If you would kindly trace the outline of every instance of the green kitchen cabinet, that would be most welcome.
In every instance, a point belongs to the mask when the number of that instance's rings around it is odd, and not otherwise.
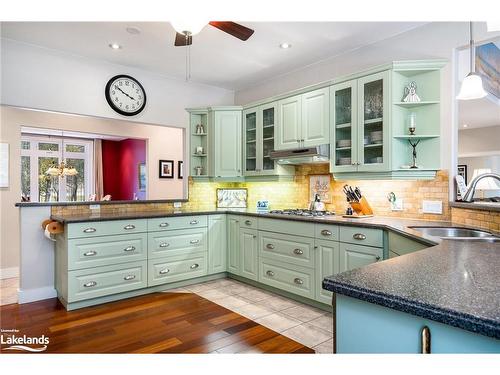
[[[208,218],[208,274],[218,273],[227,271],[227,236],[226,217],[225,213],[220,215],[210,215]]]
[[[340,247],[338,242],[325,240],[315,240],[316,274],[316,300],[323,303],[328,304],[332,304],[332,292],[326,290],[322,288],[322,282],[324,278],[339,273],[339,263],[340,255],[339,253]]]
[[[322,88],[291,97],[278,101],[278,118],[276,131],[277,135],[275,146],[275,150],[284,150],[296,148],[316,146],[329,143],[330,138],[329,111],[329,88]]]
[[[236,275],[240,275],[241,271],[240,262],[241,257],[240,254],[240,236],[239,232],[240,228],[240,217],[235,215],[228,215],[227,218],[227,270],[228,272]]]
[[[257,230],[253,229],[241,228],[240,231],[240,247],[239,245],[240,253],[240,276],[253,280],[258,280],[258,249]]]
[[[339,247],[340,251],[339,260],[339,272],[342,272],[366,266],[370,264],[374,263],[383,259],[383,249],[375,247],[345,243],[341,242]]]
[[[212,158],[214,167],[213,172],[214,177],[242,177],[241,147],[242,135],[241,136],[242,116],[242,112],[239,110],[214,110],[209,112],[209,120],[211,123],[212,138],[211,136],[210,148],[214,151],[208,155]]]

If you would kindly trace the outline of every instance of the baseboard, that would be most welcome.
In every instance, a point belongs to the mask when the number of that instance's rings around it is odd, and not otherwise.
[[[5,279],[18,277],[19,275],[19,267],[12,267],[8,268],[4,268],[0,269],[0,279]]]
[[[57,293],[54,287],[41,287],[43,288],[29,289],[19,289],[18,294],[18,304],[22,304],[42,300],[57,297]]]

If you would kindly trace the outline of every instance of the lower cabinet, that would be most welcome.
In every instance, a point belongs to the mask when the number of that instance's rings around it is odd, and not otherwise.
[[[340,253],[339,259],[340,267],[338,271],[342,272],[365,266],[376,262],[383,259],[383,249],[369,246],[349,244],[347,243],[340,243]]]
[[[227,268],[228,272],[236,275],[240,275],[240,243],[239,236],[240,220],[239,216],[228,215],[227,220]]]
[[[240,267],[240,276],[245,277],[249,279],[256,280],[258,279],[258,249],[257,230],[252,229],[240,228],[240,245],[239,247],[241,260]]]
[[[202,252],[200,253],[193,254],[186,256],[175,256],[164,258],[148,260],[148,286],[152,286],[189,279],[202,276],[207,275],[208,271],[207,262],[207,252]]]
[[[315,296],[317,301],[327,304],[332,304],[332,295],[333,293],[322,288],[322,282],[325,277],[333,275],[339,272],[339,250],[340,246],[338,242],[322,240],[315,240],[316,274],[316,283],[317,287]]]
[[[260,258],[259,265],[259,281],[264,284],[296,294],[307,298],[314,299],[315,295],[316,284],[314,276],[314,269],[302,267],[265,258]]]
[[[208,274],[213,274],[227,271],[227,239],[226,218],[226,214],[220,215],[210,215],[208,219]]]

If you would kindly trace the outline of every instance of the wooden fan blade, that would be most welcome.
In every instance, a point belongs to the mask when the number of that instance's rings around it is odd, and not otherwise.
[[[246,41],[255,31],[237,23],[228,21],[210,21],[209,24],[241,40]]]
[[[176,35],[174,45],[177,46],[182,46],[191,45],[192,43],[192,36],[188,36],[186,44],[186,37],[185,35],[180,33],[176,33]]]

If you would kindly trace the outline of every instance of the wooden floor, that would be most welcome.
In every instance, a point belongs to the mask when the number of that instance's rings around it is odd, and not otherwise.
[[[44,334],[51,339],[46,352],[57,353],[208,353],[216,351],[220,353],[315,353],[311,349],[195,294],[185,293],[157,293],[125,300],[67,312],[56,298],[22,305],[13,304],[0,307],[0,324],[2,329],[14,328],[20,331],[15,335],[40,336]]]

